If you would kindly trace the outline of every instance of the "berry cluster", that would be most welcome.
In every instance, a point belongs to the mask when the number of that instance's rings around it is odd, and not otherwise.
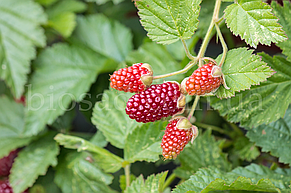
[[[220,85],[222,81],[221,68],[210,62],[199,68],[189,77],[183,80],[181,85],[177,82],[165,82],[162,84],[157,84],[151,85],[153,80],[153,72],[151,66],[145,63],[137,63],[130,67],[120,69],[114,72],[110,79],[110,86],[115,89],[126,92],[132,92],[137,93],[128,100],[125,111],[130,118],[142,123],[153,122],[170,116],[174,116],[167,126],[162,140],[161,147],[163,150],[163,157],[166,159],[175,159],[184,148],[187,143],[194,140],[198,134],[198,129],[194,126],[184,117],[175,115],[184,113],[186,102],[184,94],[195,95],[203,95],[215,91]]]

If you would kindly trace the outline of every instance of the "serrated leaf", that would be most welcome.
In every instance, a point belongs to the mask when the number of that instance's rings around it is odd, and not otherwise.
[[[143,191],[145,187],[144,183],[144,179],[142,175],[139,176],[139,177],[130,184],[130,186],[128,186],[124,192],[125,193],[134,193],[141,192]]]
[[[287,163],[291,164],[291,154],[287,153],[290,151],[291,147],[290,139],[291,137],[291,107],[290,105],[286,112],[284,118],[282,118],[274,122],[267,125],[261,125],[255,128],[247,128],[248,130],[247,136],[251,141],[256,143],[256,145],[262,147],[262,151],[265,152],[271,152],[271,155],[278,157],[280,162]]]
[[[41,193],[42,192],[38,192],[38,188],[36,188],[35,192],[32,190],[35,186],[39,186],[43,187],[40,189],[44,189],[44,193],[62,193],[60,188],[58,187],[54,181],[55,175],[55,168],[50,167],[47,172],[45,176],[39,176],[39,177],[36,182],[33,186],[33,187],[29,189],[30,192],[28,193]],[[63,153],[62,151],[61,156]]]
[[[178,157],[181,164],[181,166],[177,168],[174,172],[179,178],[187,179],[196,172],[199,168],[213,166],[218,168],[226,172],[231,170],[231,164],[227,160],[227,154],[223,153],[220,147],[221,143],[224,143],[224,141],[216,141],[210,130],[207,130],[204,134],[197,137],[193,143],[190,147],[184,149]]]
[[[165,46],[156,44],[157,43],[152,42],[150,43],[146,43],[141,46],[137,51],[132,52],[127,56],[126,61],[128,64],[141,63],[139,62],[147,63],[151,65],[154,72],[154,75],[159,75],[174,72],[179,70],[183,68],[180,65],[172,56],[167,50]],[[154,81],[154,83],[161,83],[165,80],[173,80],[173,77],[169,77],[171,78],[167,78],[160,80]],[[174,76],[176,81],[178,79],[183,79],[184,75],[177,75],[179,76]]]
[[[81,151],[86,151],[91,152],[95,162],[106,172],[110,172],[113,173],[119,170],[122,166],[123,159],[113,154],[107,150],[97,146],[81,138],[62,134],[58,134],[55,138],[56,141],[65,147],[71,149],[76,149],[80,152]]]
[[[157,122],[144,124],[140,127],[136,127],[127,137],[125,142],[124,151],[124,159],[129,162],[133,163],[137,161],[142,161],[153,162],[158,160],[162,150],[160,146],[161,143],[161,139],[163,135],[163,131],[166,127],[168,122],[164,122],[158,121]]]
[[[234,143],[234,154],[238,154],[239,158],[243,160],[249,161],[249,162],[255,159],[260,155],[260,151],[258,149],[255,145],[255,144],[250,142],[247,138],[243,136],[236,139]]]
[[[226,58],[222,68],[226,84],[231,89],[227,90],[224,86],[220,86],[216,93],[219,98],[226,98],[234,96],[236,91],[237,92],[248,89],[253,85],[257,85],[261,82],[264,81],[275,72],[267,66],[265,62],[261,61],[260,57],[252,54],[254,50],[247,50],[247,48],[237,48],[239,49],[234,49],[227,52]],[[221,61],[221,55],[215,60],[217,61]]]
[[[262,60],[268,64],[276,73],[272,77],[268,78],[266,82],[262,82],[260,86],[252,86],[250,90],[245,91],[238,94],[234,98],[221,100],[213,98],[211,100],[211,106],[218,110],[222,116],[226,116],[227,119],[232,122],[240,122],[240,126],[256,127],[262,124],[267,124],[277,120],[285,115],[286,110],[291,102],[291,90],[288,88],[291,88],[291,63],[284,58],[280,56],[274,56],[273,58],[267,55],[268,54],[261,53]]]
[[[79,154],[81,153],[69,153],[62,158],[60,162],[56,168],[55,183],[61,188],[63,193],[77,193],[84,192],[93,193],[97,192],[108,193],[117,193],[113,190],[107,185],[112,183],[113,176],[105,173],[93,164],[86,160],[87,155],[85,153]]]
[[[138,13],[141,19],[141,23],[147,32],[148,30],[148,35],[152,40],[162,44],[170,44],[175,42],[180,39],[185,40],[191,38],[195,31],[199,22],[198,19],[200,8],[199,4],[201,3],[201,0],[179,0],[181,1],[173,0],[162,0],[158,2],[150,0],[136,0],[135,3],[139,11]]]
[[[225,17],[227,25],[235,35],[240,35],[242,39],[245,39],[246,43],[255,48],[256,48],[259,43],[269,45],[273,42],[276,43],[281,42],[286,40],[287,38],[281,26],[277,23],[278,19],[271,12],[271,8],[268,4],[263,2],[260,0],[256,0],[254,1],[240,1],[236,3],[229,5],[225,10]]]
[[[96,77],[101,70],[106,65],[107,59],[87,48],[73,45],[70,46],[66,44],[55,44],[54,46],[43,51],[35,62],[35,69],[30,82],[26,96],[27,102],[27,107],[25,130],[25,135],[35,135],[44,128],[45,124],[52,124],[57,117],[65,112],[67,108],[71,109],[77,104],[73,103],[69,108],[70,101],[80,101],[85,97],[84,93],[89,89],[92,82],[95,81]]]
[[[56,134],[51,132],[40,138],[32,143],[22,150],[20,152],[14,162],[11,170],[11,174],[9,176],[9,180],[14,192],[17,193],[21,193],[29,187],[33,185],[39,175],[45,175],[49,166],[56,166],[58,161],[57,160],[57,156],[59,153],[59,147],[53,138]]]
[[[199,170],[196,174],[191,176],[190,179],[180,185],[178,185],[176,189],[174,189],[173,193],[196,192],[200,192],[204,193],[212,191],[223,190],[240,190],[249,191],[272,192],[285,192],[290,191],[290,176],[277,173],[283,171],[273,171],[263,166],[253,164],[244,168],[240,167],[232,171],[227,173],[219,170],[219,169],[212,167]]]
[[[271,5],[273,9],[273,13],[279,18],[279,22],[283,27],[283,29],[286,33],[288,37],[288,40],[284,41],[277,44],[282,50],[283,51],[282,53],[286,55],[288,60],[291,61],[291,5],[290,1],[284,1],[284,5],[283,7],[274,1],[273,1]]]
[[[35,58],[36,54],[35,50],[35,46],[43,47],[46,43],[44,32],[40,25],[46,23],[46,17],[40,5],[30,0],[0,0],[0,13],[1,17],[0,22],[0,78],[4,80],[11,89],[12,93],[16,98],[20,98],[24,90],[24,85],[27,80],[27,75],[30,71],[30,61]]]
[[[122,62],[130,51],[133,49],[132,40],[132,35],[129,29],[123,25],[116,21],[108,19],[108,18],[101,14],[91,15],[86,17],[80,16],[77,19],[77,26],[74,33],[73,37],[85,44],[93,50],[100,54],[113,59],[118,62]]]
[[[130,132],[140,124],[135,121],[129,118],[125,111],[126,104],[127,100],[134,94],[129,93],[119,92],[115,90],[111,89],[107,90],[103,93],[102,102],[97,102],[94,108],[92,119],[92,123],[97,126],[98,130],[102,131],[107,140],[113,145],[119,148],[124,148],[125,140]]]
[[[26,145],[34,138],[31,137],[26,137],[23,135],[24,129],[24,106],[21,104],[17,103],[14,101],[5,96],[0,96],[0,151],[0,159],[3,157],[8,155],[10,151]]]

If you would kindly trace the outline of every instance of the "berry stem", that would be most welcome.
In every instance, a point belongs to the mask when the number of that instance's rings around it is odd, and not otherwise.
[[[217,23],[215,23],[216,30],[218,35],[223,48],[223,53],[220,63],[219,61],[219,66],[220,68],[223,64],[225,60],[227,52],[228,52],[227,44],[226,44],[221,32],[221,31]]]
[[[183,40],[181,39],[183,46],[185,50],[187,56],[190,60],[194,60],[196,58],[190,54],[192,53],[190,53],[187,45],[185,41],[186,40]]]
[[[197,95],[193,104],[190,112],[188,116],[188,117],[189,122],[194,113],[197,105],[200,98],[200,97],[201,96]]]
[[[195,122],[195,124],[198,128],[199,127],[206,129],[210,129],[214,131],[216,131],[222,134],[226,134],[230,133],[226,131],[221,128],[220,128],[216,126],[210,125],[203,123]]]
[[[173,172],[167,179],[164,184],[162,189],[162,193],[168,186],[170,186],[171,183],[175,180],[176,176]]]
[[[124,167],[126,180],[126,187],[130,186],[130,164],[129,164]]]

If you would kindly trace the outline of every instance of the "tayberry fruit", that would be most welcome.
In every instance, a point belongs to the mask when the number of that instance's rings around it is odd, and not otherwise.
[[[11,187],[9,182],[8,179],[3,179],[5,180],[0,180],[0,193],[13,193],[12,187]],[[28,190],[26,190],[22,193],[28,193]]]
[[[164,117],[172,116],[176,114],[184,112],[185,102],[185,97],[180,91],[180,85],[176,82],[167,82],[160,84],[152,85],[146,90],[134,95],[128,100],[126,108],[126,112],[131,119],[135,119],[138,122],[142,122],[144,123],[149,122],[153,122],[161,119]]]
[[[153,78],[153,72],[150,65],[145,63],[136,63],[129,67],[120,69],[119,70],[114,72],[112,76],[111,74],[110,81],[110,86],[115,89],[126,92],[138,93],[145,90],[147,86],[151,85]]]
[[[13,150],[15,151],[11,151],[9,155],[0,159],[0,176],[8,176],[10,174],[10,170],[14,161],[14,160],[18,153],[18,150]]]
[[[194,71],[192,75],[184,80],[181,85],[182,89],[186,91],[189,95],[203,95],[211,92],[216,90],[219,87],[223,80],[221,71],[220,67],[217,66],[211,62],[207,64],[206,64]]]

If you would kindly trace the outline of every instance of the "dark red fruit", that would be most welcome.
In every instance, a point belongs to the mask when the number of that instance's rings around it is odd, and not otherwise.
[[[203,95],[207,93],[209,93],[215,90],[219,87],[222,82],[222,76],[213,77],[212,73],[212,69],[216,65],[210,62],[211,63],[206,64],[194,71],[192,75],[188,78],[186,79],[185,84],[185,86],[183,82],[182,85],[183,89],[190,95]]]
[[[138,93],[145,90],[147,86],[151,85],[153,79],[152,74],[153,76],[153,73],[149,64],[137,63],[127,68],[123,68],[116,71],[113,74],[110,78],[111,83],[110,84],[111,87],[120,91],[136,93]]]
[[[0,180],[0,193],[13,193],[12,187],[11,187],[9,182],[8,179],[4,179],[6,180]],[[26,190],[22,193],[28,193],[28,190]]]
[[[184,110],[185,102],[185,97],[180,91],[180,85],[175,82],[167,82],[160,84],[152,85],[146,90],[134,95],[129,99],[127,103],[126,112],[131,119],[135,119],[138,122],[142,122],[144,123],[149,122],[153,122],[160,119],[164,117],[172,116]]]
[[[178,117],[177,119],[171,120],[167,126],[165,132],[165,133],[162,139],[161,147],[163,150],[163,157],[166,159],[176,159],[176,158],[184,148],[186,144],[190,141],[191,141],[193,137],[196,137],[197,133],[193,134],[193,130],[192,128],[186,129],[179,129],[177,128],[177,124],[180,119]]]
[[[17,157],[18,151],[19,150],[13,150],[15,151],[11,151],[9,155],[0,159],[0,176],[8,176],[10,174],[10,170],[14,161],[15,157]]]

